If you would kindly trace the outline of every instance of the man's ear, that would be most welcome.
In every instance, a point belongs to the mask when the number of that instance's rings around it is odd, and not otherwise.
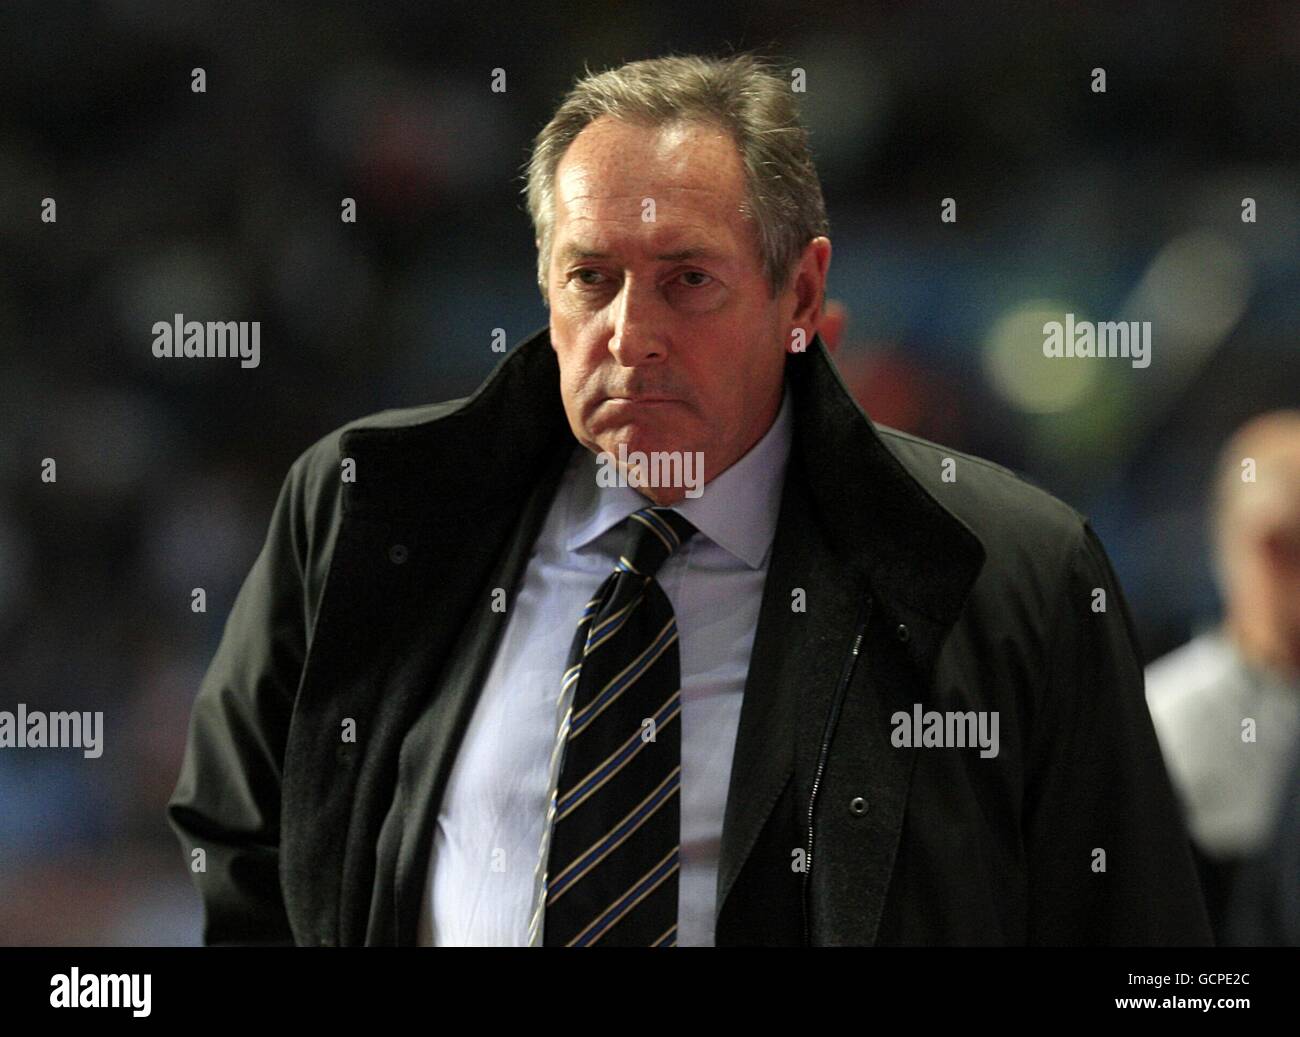
[[[822,306],[831,254],[831,244],[828,237],[819,236],[808,242],[792,275],[792,282],[787,291],[792,289],[794,294],[794,308],[791,314],[790,336],[791,344],[787,346],[787,351],[794,352],[795,329],[803,329],[805,348],[818,331],[823,318]]]

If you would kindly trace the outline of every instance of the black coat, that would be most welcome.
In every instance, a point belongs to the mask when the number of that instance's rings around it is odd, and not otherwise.
[[[1189,846],[1147,711],[1131,618],[1104,550],[1083,515],[999,466],[872,423],[855,404],[817,336],[807,352],[786,357],[794,414],[790,459],[739,724],[720,847],[717,944],[1202,944],[1212,941]],[[373,415],[328,434],[294,462],[275,507],[266,543],[241,590],[195,704],[183,768],[168,811],[206,906],[206,942],[292,942],[315,945],[414,944],[437,806],[503,620],[486,606],[494,578],[520,572],[574,440],[562,409],[556,358],[544,328],[514,349],[470,398]],[[998,712],[1000,754],[985,759],[976,748],[896,747],[892,714],[923,710]],[[457,636],[466,662],[443,668]],[[806,591],[806,612],[791,607],[796,587]],[[1094,611],[1094,588],[1105,590],[1105,611]],[[358,737],[341,739],[350,718]]]

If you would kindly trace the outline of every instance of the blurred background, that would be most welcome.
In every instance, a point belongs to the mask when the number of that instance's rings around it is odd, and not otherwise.
[[[0,21],[0,709],[104,710],[106,752],[94,761],[74,750],[0,751],[0,944],[198,944],[202,913],[163,810],[177,778],[191,703],[238,587],[258,551],[281,478],[303,448],[340,423],[376,410],[468,395],[495,365],[491,329],[505,328],[512,344],[546,323],[519,177],[531,140],[577,75],[645,56],[761,48],[807,71],[803,106],[831,218],[830,294],[850,315],[836,361],[872,418],[1010,466],[1091,517],[1121,578],[1148,662],[1214,622],[1220,606],[1208,561],[1204,511],[1216,451],[1236,425],[1300,396],[1300,5],[1290,2],[1143,4],[796,4],[777,2],[492,7],[419,3],[6,2]],[[1043,361],[1041,324],[1069,311],[1081,320],[1153,320],[1153,361]],[[261,365],[154,358],[151,325],[178,312],[197,320],[261,320]],[[957,223],[939,221],[942,198],[957,199]],[[207,589],[207,613],[190,611],[193,587]],[[340,221],[342,198],[356,199],[356,224]],[[57,459],[57,483],[41,482],[43,458]],[[507,92],[491,92],[492,69],[506,69]],[[57,223],[40,220],[45,197],[57,200]],[[191,92],[191,69],[205,69],[206,93]],[[1257,223],[1241,221],[1245,197],[1256,199]],[[1106,93],[1090,90],[1096,67],[1106,70]]]

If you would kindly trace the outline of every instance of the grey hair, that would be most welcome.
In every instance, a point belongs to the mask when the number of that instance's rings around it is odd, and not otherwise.
[[[830,232],[819,180],[789,80],[773,62],[749,53],[725,57],[673,56],[636,61],[600,73],[585,72],[535,139],[527,165],[524,191],[538,244],[537,283],[545,303],[552,244],[555,169],[571,143],[588,124],[605,114],[652,129],[684,121],[714,124],[727,131],[735,142],[745,171],[746,199],[741,212],[754,223],[771,297],[775,297],[786,283],[801,252],[811,239]]]

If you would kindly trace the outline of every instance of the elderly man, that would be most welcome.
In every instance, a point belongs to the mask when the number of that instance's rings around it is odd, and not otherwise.
[[[1242,426],[1223,447],[1218,462],[1211,515],[1214,570],[1224,601],[1223,621],[1147,667],[1147,696],[1159,739],[1190,829],[1218,942],[1240,942],[1246,935],[1231,936],[1230,915],[1265,910],[1256,902],[1258,882],[1249,878],[1265,855],[1288,796],[1296,797],[1294,764],[1288,762],[1300,742],[1300,410],[1261,413]],[[1292,874],[1281,893],[1300,898],[1300,875]],[[1277,835],[1288,846],[1298,833],[1285,830]],[[1300,804],[1287,808],[1293,818]]]
[[[295,462],[195,706],[187,755],[168,814],[193,861],[210,943],[640,946],[759,944],[1199,944],[1210,940],[1197,878],[1146,708],[1127,609],[1103,549],[1082,515],[996,465],[872,424],[843,388],[819,333],[831,249],[821,192],[788,83],[756,58],[644,60],[579,81],[536,141],[526,185],[550,325],[515,347],[471,398],[360,419],[322,439]]]

